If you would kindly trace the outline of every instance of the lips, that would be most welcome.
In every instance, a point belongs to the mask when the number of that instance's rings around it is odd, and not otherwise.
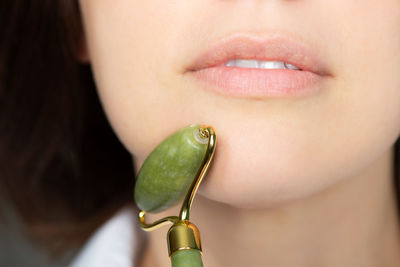
[[[327,67],[311,48],[302,42],[287,36],[271,36],[263,37],[245,34],[237,34],[220,40],[198,56],[188,68],[188,73],[197,79],[202,81],[202,87],[225,94],[237,96],[253,96],[257,97],[278,96],[303,96],[318,91],[322,80],[327,77],[331,76]],[[272,69],[242,68],[225,66],[226,63],[235,59],[253,59],[261,61],[280,61],[288,63],[300,68],[302,70],[282,69]]]

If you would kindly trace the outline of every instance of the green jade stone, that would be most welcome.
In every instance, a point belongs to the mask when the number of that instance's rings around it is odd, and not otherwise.
[[[203,264],[201,256],[200,251],[196,249],[184,249],[186,250],[181,250],[174,253],[171,257],[171,261],[172,267],[203,267]]]
[[[139,208],[147,212],[160,212],[174,205],[184,198],[199,169],[205,155],[208,144],[208,138],[200,138],[200,125],[194,124],[185,127],[178,131],[168,137],[155,148],[145,160],[138,174],[135,186],[134,198]]]

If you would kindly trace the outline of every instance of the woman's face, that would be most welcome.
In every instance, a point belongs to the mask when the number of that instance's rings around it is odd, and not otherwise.
[[[212,125],[216,131],[218,139],[214,163],[198,192],[202,196],[237,207],[264,208],[307,196],[359,174],[391,148],[400,132],[400,0],[252,1],[195,0],[177,1],[154,0],[138,1],[80,0],[86,35],[87,48],[101,101],[111,124],[121,141],[133,155],[137,169],[155,146],[172,132],[192,123]],[[326,68],[328,75],[315,77],[318,91],[301,97],[281,96],[230,95],[214,91],[211,83],[200,79],[191,69],[193,62],[211,46],[233,36],[246,36],[252,38],[266,38],[275,36],[294,39],[307,46]],[[217,73],[214,78],[222,83],[227,81]],[[232,74],[231,78],[241,82],[241,78]],[[246,78],[250,89],[254,81]],[[238,72],[245,76],[250,73],[242,70]]]

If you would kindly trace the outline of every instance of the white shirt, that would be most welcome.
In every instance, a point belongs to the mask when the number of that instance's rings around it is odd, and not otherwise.
[[[140,242],[140,237],[138,233],[139,227],[138,219],[134,209],[130,206],[123,208],[96,231],[84,246],[77,256],[69,266],[70,267],[134,267],[136,253],[134,252],[139,248]]]

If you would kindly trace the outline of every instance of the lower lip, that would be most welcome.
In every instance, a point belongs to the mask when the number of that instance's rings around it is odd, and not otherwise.
[[[271,97],[301,97],[313,94],[319,91],[322,76],[316,74],[312,72],[287,69],[268,69],[246,68],[230,67],[223,65],[219,65],[190,72],[194,75],[194,76],[205,83],[206,88],[221,94],[240,97],[254,97],[258,98]]]

